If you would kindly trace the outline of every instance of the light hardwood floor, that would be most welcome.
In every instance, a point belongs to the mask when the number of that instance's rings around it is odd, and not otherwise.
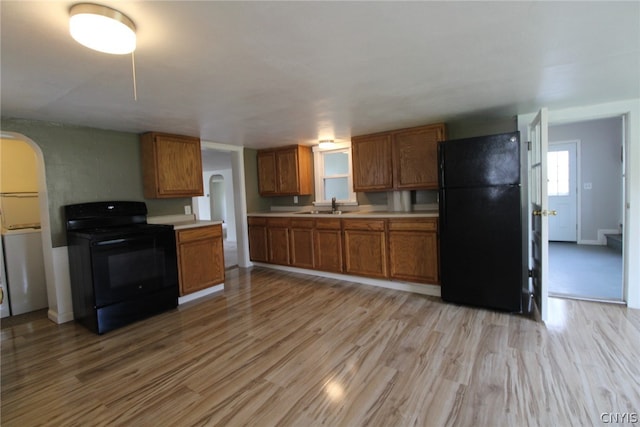
[[[41,314],[2,322],[1,426],[64,425],[94,425],[349,426],[574,426],[603,425],[601,413],[640,413],[640,312],[623,307],[590,302],[552,299],[552,317],[547,326],[521,316],[445,304],[437,298],[266,269],[228,270],[225,291],[99,337],[73,323],[54,325]]]

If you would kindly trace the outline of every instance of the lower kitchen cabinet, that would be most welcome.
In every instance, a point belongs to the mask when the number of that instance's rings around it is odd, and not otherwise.
[[[314,253],[314,259],[315,269],[320,270],[339,273],[343,272],[343,253],[341,219],[318,219],[315,226],[314,237],[315,248]]]
[[[267,253],[268,249],[267,224],[267,218],[261,217],[248,217],[248,232],[249,244],[250,258],[252,261],[263,262],[268,262],[268,258]]]
[[[290,233],[290,218],[267,218],[267,262],[277,264],[290,265],[290,243],[289,239]]]
[[[343,226],[345,257],[345,273],[359,275],[377,278],[388,278],[387,257],[387,249],[385,225],[385,220],[367,220],[360,219],[356,220],[343,220]]]
[[[224,282],[225,276],[223,244],[222,225],[213,225],[177,230],[176,235],[180,290],[180,295],[186,295]]]
[[[291,252],[290,257],[291,265],[297,267],[313,269],[314,267],[314,233],[315,219],[296,219],[291,220],[290,234]]]
[[[438,219],[431,217],[407,218],[343,218],[265,217],[248,217],[250,254],[253,261],[285,265],[308,269],[417,283],[439,284],[438,235]]]
[[[390,278],[414,282],[434,284],[439,283],[438,266],[438,254],[437,219],[428,218],[426,219],[389,219],[388,226],[390,270]]]

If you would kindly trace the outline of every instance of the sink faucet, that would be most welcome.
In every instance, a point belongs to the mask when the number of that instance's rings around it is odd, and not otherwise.
[[[335,213],[337,209],[336,197],[332,197],[331,204],[332,202],[332,213]]]

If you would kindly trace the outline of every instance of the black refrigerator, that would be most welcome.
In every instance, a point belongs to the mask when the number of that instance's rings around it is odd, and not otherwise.
[[[521,146],[519,132],[439,142],[438,147],[439,173],[439,205],[441,280],[441,294],[444,301],[511,312],[522,312],[523,283],[526,276],[523,259],[524,243],[521,210]]]

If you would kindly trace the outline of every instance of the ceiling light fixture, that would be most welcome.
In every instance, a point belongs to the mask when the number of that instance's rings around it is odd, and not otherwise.
[[[116,10],[102,5],[81,3],[70,7],[70,34],[77,42],[91,49],[110,54],[125,54],[132,53],[136,48],[136,29],[134,23],[127,16]]]
[[[319,147],[324,149],[325,148],[330,148],[334,147],[334,140],[330,140],[326,139],[328,140],[320,140],[319,143]]]

